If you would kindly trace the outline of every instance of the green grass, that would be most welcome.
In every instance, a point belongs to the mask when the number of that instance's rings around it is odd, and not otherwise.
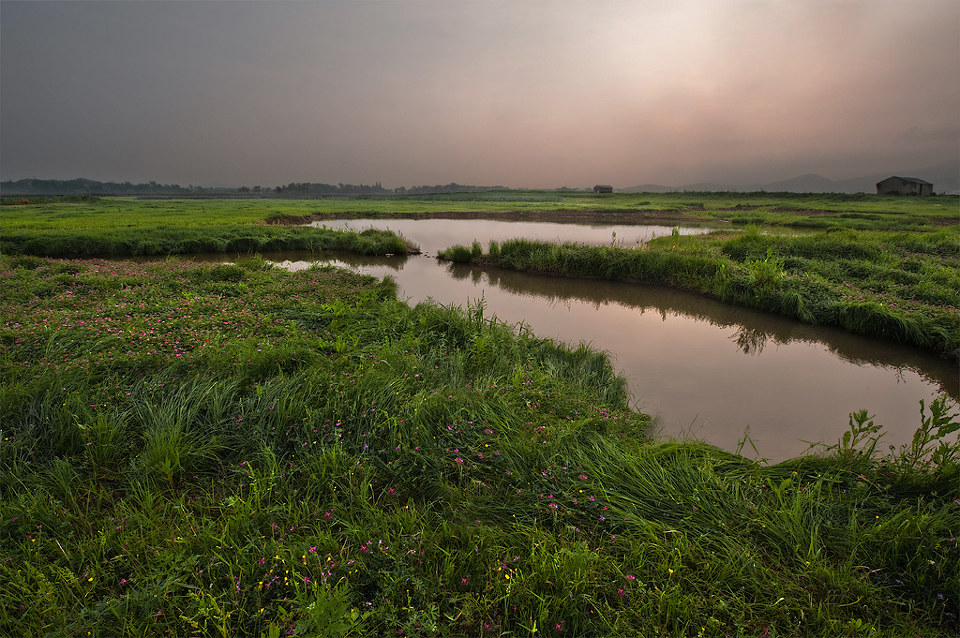
[[[761,231],[757,226],[741,232],[720,231],[708,235],[659,237],[641,247],[564,245],[524,240],[491,243],[486,253],[459,245],[441,252],[439,257],[461,263],[485,264],[509,269],[578,277],[594,277],[670,285],[700,291],[724,301],[782,314],[809,323],[838,326],[857,333],[905,343],[955,357],[960,347],[960,232],[956,228],[929,232],[836,230],[791,235]]]
[[[465,311],[397,302],[393,285],[332,268],[286,273],[255,259],[224,266],[180,262],[77,261],[3,256],[0,260],[0,629],[8,635],[388,635],[951,636],[958,632],[960,499],[956,409],[939,400],[920,414],[918,434],[909,449],[878,458],[877,431],[865,413],[851,416],[848,434],[820,452],[770,467],[703,444],[650,441],[647,418],[628,409],[625,385],[602,353],[560,345],[485,317],[482,303]]]
[[[60,202],[34,205],[8,206],[1,212],[3,223],[0,229],[0,249],[4,254],[73,257],[162,256],[177,254],[220,253],[252,254],[274,250],[349,251],[365,255],[406,254],[415,250],[407,241],[391,232],[368,229],[359,233],[320,228],[267,224],[267,218],[275,213],[245,202],[203,200],[198,202],[144,201],[101,198],[93,203]]]
[[[531,191],[494,191],[486,193],[416,196],[366,197],[301,200],[279,199],[166,199],[102,198],[86,203],[43,201],[37,204],[3,206],[3,231],[67,231],[84,232],[101,229],[220,226],[257,224],[267,221],[366,215],[401,215],[441,213],[511,213],[516,215],[564,212],[610,215],[614,218],[639,213],[688,222],[730,222],[736,225],[751,224],[790,226],[801,228],[907,229],[928,230],[960,224],[960,200],[955,196],[901,198],[870,195],[836,195],[716,193],[627,194],[597,195],[581,192]]]

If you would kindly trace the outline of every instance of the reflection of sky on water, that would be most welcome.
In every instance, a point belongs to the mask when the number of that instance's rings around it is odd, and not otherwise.
[[[340,229],[363,230],[369,228],[388,230],[398,233],[417,244],[425,254],[433,256],[440,250],[459,244],[468,246],[475,240],[479,241],[485,250],[491,240],[502,241],[517,238],[535,238],[542,241],[557,242],[573,242],[598,245],[615,243],[625,247],[636,246],[653,238],[671,235],[674,227],[657,225],[593,225],[570,223],[508,221],[485,219],[454,220],[450,219],[413,219],[392,218],[378,219],[328,220],[313,222],[312,226]],[[709,228],[677,227],[679,234],[700,234],[710,232]]]

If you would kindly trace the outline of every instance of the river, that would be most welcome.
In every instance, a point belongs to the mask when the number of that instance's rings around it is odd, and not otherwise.
[[[372,258],[350,256],[322,259],[308,253],[263,255],[293,270],[321,261],[341,265],[379,277],[390,275],[397,281],[400,296],[415,304],[429,299],[444,305],[464,306],[482,299],[488,315],[511,324],[523,323],[536,334],[574,344],[584,342],[609,353],[617,370],[627,378],[635,407],[656,417],[662,436],[700,439],[732,451],[750,434],[742,453],[777,461],[804,453],[813,441],[836,442],[847,428],[849,412],[865,409],[887,428],[878,450],[908,442],[920,420],[919,404],[945,392],[958,399],[960,374],[955,364],[913,348],[854,335],[838,329],[811,326],[782,317],[721,303],[700,295],[664,287],[591,280],[567,279],[441,263],[433,257],[438,250],[457,244],[514,238],[636,245],[655,235],[670,235],[670,226],[623,226],[441,219],[367,219],[315,222],[333,228],[386,228],[399,232],[422,248],[423,256]],[[681,234],[709,231],[702,228],[679,228]]]

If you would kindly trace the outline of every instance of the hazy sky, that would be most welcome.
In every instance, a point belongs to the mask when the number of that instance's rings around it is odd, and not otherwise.
[[[812,172],[836,179],[955,161],[960,157],[960,3],[956,0],[605,0],[253,2],[18,2],[0,2],[0,173],[3,179],[87,177],[91,179],[213,185],[274,185],[297,181],[382,183],[386,186],[449,183],[542,187],[661,183],[673,185],[702,181],[760,183]]]

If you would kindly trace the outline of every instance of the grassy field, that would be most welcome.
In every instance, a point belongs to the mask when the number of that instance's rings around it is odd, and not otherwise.
[[[770,467],[697,443],[651,443],[644,437],[650,421],[628,409],[625,386],[605,357],[584,347],[569,348],[485,318],[482,306],[464,311],[397,302],[392,285],[331,268],[286,273],[255,259],[229,264],[69,260],[0,256],[0,431],[0,634],[39,636],[175,635],[640,636],[956,636],[960,595],[960,469],[955,408],[942,400],[918,410],[918,434],[911,446],[882,459],[870,415],[851,414],[849,433],[830,449]]]
[[[304,200],[97,200],[3,203],[0,233],[0,633],[11,635],[293,635],[949,636],[960,633],[960,457],[956,408],[945,399],[920,407],[914,443],[882,457],[881,433],[866,412],[851,415],[847,435],[819,452],[770,467],[699,443],[651,442],[648,418],[629,409],[625,384],[602,353],[555,343],[484,317],[483,306],[461,310],[400,303],[391,284],[330,268],[286,273],[255,257],[229,264],[53,258],[306,248],[402,253],[409,249],[403,238],[381,232],[340,233],[291,225],[306,219],[369,215],[492,214],[524,218],[723,224],[725,229],[707,236],[658,238],[639,250],[513,242],[450,249],[448,258],[570,275],[633,279],[698,289],[719,298],[949,353],[958,343],[958,199],[719,194],[613,195],[524,191],[408,198]]]
[[[930,230],[939,226],[960,226],[960,199],[954,196],[900,198],[869,195],[836,195],[716,193],[632,194],[597,195],[579,192],[523,191],[495,191],[491,192],[425,196],[364,197],[303,200],[285,199],[167,199],[102,198],[92,201],[43,201],[28,205],[18,205],[19,198],[7,198],[2,210],[3,222],[1,240],[9,233],[70,231],[79,234],[111,229],[195,228],[205,226],[247,225],[309,217],[430,214],[455,212],[534,214],[544,212],[572,212],[619,215],[639,214],[696,222],[729,222],[736,225],[755,224],[778,225],[803,228],[906,229]]]
[[[0,228],[0,250],[3,254],[22,255],[84,257],[157,256],[180,254],[215,253],[253,254],[275,250],[348,251],[366,255],[406,254],[417,249],[392,233],[367,229],[359,233],[264,223],[265,219],[277,213],[263,207],[270,202],[218,200],[186,201],[115,199],[102,198],[94,202],[60,202],[4,206],[0,214],[3,222]]]

